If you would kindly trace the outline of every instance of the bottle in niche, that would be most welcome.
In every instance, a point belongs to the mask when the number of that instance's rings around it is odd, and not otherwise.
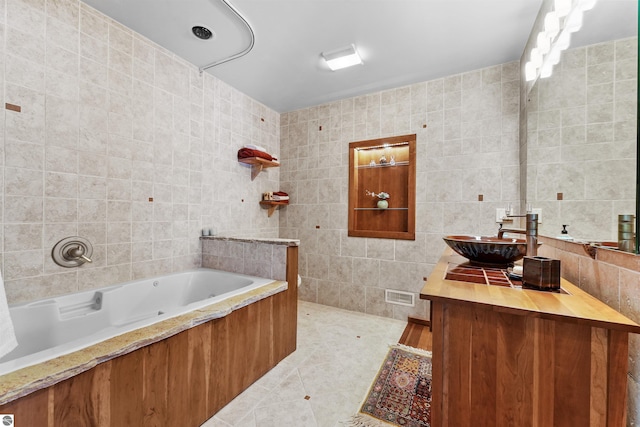
[[[390,163],[390,165],[394,165],[396,164],[395,159],[396,158],[392,155],[390,159],[389,165]]]

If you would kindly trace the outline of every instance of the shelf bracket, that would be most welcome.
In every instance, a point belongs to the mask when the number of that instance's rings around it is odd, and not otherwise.
[[[288,203],[269,201],[260,201],[260,205],[264,208],[267,209],[268,217],[271,217],[272,215],[279,206],[286,206]]]
[[[263,165],[261,164],[255,164],[251,165],[251,181],[253,181],[259,174],[263,169]]]
[[[251,158],[239,158],[238,161],[244,164],[250,165],[251,169],[251,180],[253,181],[263,169],[271,167],[278,167],[280,163],[273,161],[264,159],[257,157],[253,157]]]

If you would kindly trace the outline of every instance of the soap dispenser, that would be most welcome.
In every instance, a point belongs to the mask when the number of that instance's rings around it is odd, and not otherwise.
[[[562,225],[563,228],[561,232],[561,235],[557,237],[558,239],[572,241],[573,239],[568,233],[567,229],[565,228],[569,225]]]

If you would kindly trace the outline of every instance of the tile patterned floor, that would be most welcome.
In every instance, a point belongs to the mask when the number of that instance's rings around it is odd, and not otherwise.
[[[300,301],[298,317],[298,349],[200,427],[340,427],[345,420],[358,411],[359,406],[387,353],[389,344],[397,343],[406,325],[401,321],[342,310],[336,308]]]

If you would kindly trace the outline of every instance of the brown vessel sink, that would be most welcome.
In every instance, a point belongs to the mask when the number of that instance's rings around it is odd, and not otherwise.
[[[447,245],[460,255],[468,259],[472,264],[485,265],[493,265],[502,266],[510,264],[524,257],[526,253],[526,240],[522,239],[508,238],[501,238],[486,236],[476,236],[452,235],[443,238]]]

